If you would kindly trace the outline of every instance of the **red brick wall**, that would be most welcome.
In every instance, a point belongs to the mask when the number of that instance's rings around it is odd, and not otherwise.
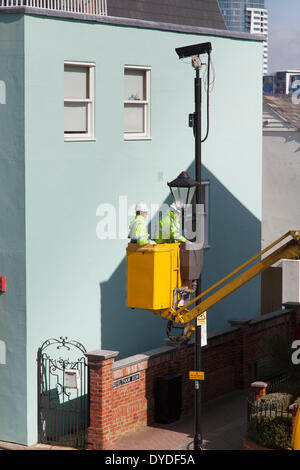
[[[182,413],[189,411],[194,405],[194,383],[189,380],[189,371],[194,369],[194,343],[177,346],[171,345],[115,362],[114,359],[118,353],[113,351],[95,351],[87,354],[89,363],[90,383],[90,410],[89,449],[105,449],[112,445],[117,438],[140,427],[154,422],[154,385],[156,377],[165,375],[174,372],[182,373]],[[202,361],[205,378],[203,383],[202,394],[204,402],[218,397],[233,390],[249,387],[252,380],[251,371],[251,364],[258,359],[262,359],[265,353],[264,345],[267,337],[277,332],[283,333],[289,331],[294,331],[300,320],[300,307],[266,315],[216,333],[208,338],[208,345],[202,348]],[[138,380],[113,388],[113,382],[140,373]]]

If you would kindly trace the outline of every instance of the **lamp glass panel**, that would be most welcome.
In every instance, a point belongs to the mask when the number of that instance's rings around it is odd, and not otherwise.
[[[189,190],[189,188],[179,187],[172,187],[173,197],[174,195],[175,202],[178,202],[182,204],[186,204]]]
[[[192,204],[192,202],[196,189],[195,185],[194,187],[189,188],[189,192],[188,197],[187,204]]]

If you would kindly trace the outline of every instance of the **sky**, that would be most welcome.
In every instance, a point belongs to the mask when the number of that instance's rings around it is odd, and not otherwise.
[[[300,70],[300,0],[266,0],[266,7],[269,12],[269,57],[268,72],[291,69],[292,70]]]

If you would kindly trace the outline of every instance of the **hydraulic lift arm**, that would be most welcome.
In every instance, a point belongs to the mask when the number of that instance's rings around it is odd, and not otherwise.
[[[221,280],[177,310],[173,310],[170,314],[169,319],[173,322],[180,324],[185,324],[190,322],[242,286],[252,279],[257,275],[261,273],[278,261],[282,259],[298,259],[300,256],[300,231],[289,231],[232,272]],[[284,244],[253,265],[249,267],[253,262],[269,251],[288,237],[293,237]],[[194,329],[191,324],[189,330],[186,329],[186,337],[188,338]],[[205,297],[210,293],[226,282],[229,281],[222,287],[217,290],[208,297]],[[248,266],[248,268],[237,276],[232,279],[231,278],[241,271]],[[188,307],[196,303],[196,305],[188,311]]]

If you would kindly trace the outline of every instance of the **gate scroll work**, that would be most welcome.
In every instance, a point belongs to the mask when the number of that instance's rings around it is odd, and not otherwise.
[[[40,443],[63,446],[68,446],[80,449],[85,449],[87,445],[87,431],[89,424],[89,403],[87,358],[83,354],[87,351],[82,344],[73,340],[69,341],[67,337],[60,337],[59,341],[53,338],[46,340],[38,350],[37,358],[38,372],[38,438]]]

